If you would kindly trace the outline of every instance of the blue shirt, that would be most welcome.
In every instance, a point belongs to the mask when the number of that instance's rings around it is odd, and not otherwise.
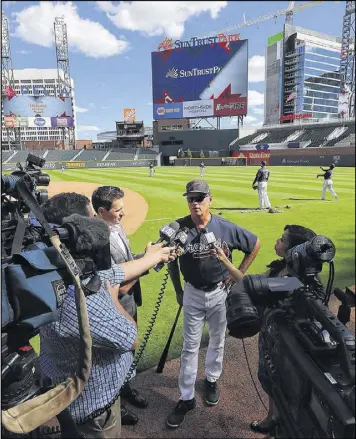
[[[118,393],[133,361],[132,347],[138,331],[134,325],[116,309],[110,294],[104,287],[104,282],[107,278],[112,285],[122,283],[125,274],[119,265],[113,264],[111,269],[98,272],[102,283],[99,293],[86,297],[86,302],[92,340],[92,365],[91,374],[83,391],[69,407],[74,420],[79,421],[88,416],[96,410],[101,409],[111,402]],[[42,375],[52,378],[54,384],[60,383],[75,371],[79,356],[79,333],[75,303],[74,286],[70,286],[58,313],[59,317],[57,321],[41,327],[40,332],[40,362]]]
[[[190,283],[197,288],[202,287],[210,287],[215,285],[222,281],[228,276],[229,272],[223,263],[215,256],[211,255],[209,246],[203,243],[202,234],[196,227],[190,215],[177,220],[181,228],[186,227],[189,229],[187,244],[184,254],[179,259],[179,264],[184,280]],[[235,249],[239,250],[246,254],[250,254],[255,246],[257,240],[257,236],[250,232],[227,220],[212,214],[210,221],[205,228],[207,232],[213,232],[217,241],[216,244],[223,249],[230,260],[232,257],[231,252]]]

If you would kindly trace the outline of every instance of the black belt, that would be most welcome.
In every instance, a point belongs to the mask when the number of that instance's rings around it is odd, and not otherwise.
[[[216,284],[215,284],[211,286],[212,285],[208,286],[196,286],[192,284],[194,288],[195,288],[202,291],[206,292],[210,292],[214,290],[219,286],[220,282]]]

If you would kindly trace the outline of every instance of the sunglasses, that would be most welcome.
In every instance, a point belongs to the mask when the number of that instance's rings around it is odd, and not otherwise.
[[[188,203],[192,203],[196,202],[200,203],[209,195],[198,195],[200,196],[191,197],[187,197],[187,199]]]

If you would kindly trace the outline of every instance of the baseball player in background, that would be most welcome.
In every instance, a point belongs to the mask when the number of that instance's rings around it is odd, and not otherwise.
[[[322,167],[319,168],[325,173],[323,174],[317,174],[317,178],[322,177],[324,177],[324,181],[323,186],[321,199],[325,201],[325,196],[327,188],[329,190],[336,200],[338,200],[338,197],[336,193],[333,188],[333,182],[332,177],[333,169],[335,168],[335,164],[333,162],[327,170]]]
[[[193,180],[187,184],[186,191],[182,196],[186,196],[190,215],[176,220],[182,228],[187,227],[189,231],[186,250],[180,258],[169,266],[170,275],[175,289],[178,303],[183,306],[184,311],[183,328],[183,344],[181,356],[179,379],[180,397],[177,405],[167,419],[168,426],[175,428],[180,426],[184,420],[187,413],[196,407],[195,394],[195,383],[197,374],[199,349],[205,321],[209,328],[209,342],[205,364],[205,400],[208,405],[216,405],[220,398],[217,382],[221,375],[222,371],[226,324],[226,309],[225,302],[227,294],[226,285],[229,279],[229,273],[226,267],[216,257],[211,254],[211,246],[203,236],[208,232],[213,232],[216,240],[214,244],[224,249],[231,261],[231,253],[234,249],[244,252],[244,257],[238,269],[244,274],[255,258],[260,248],[260,243],[256,235],[223,218],[210,213],[212,198],[208,184],[202,180]],[[185,282],[182,289],[179,270],[181,271]]]
[[[154,176],[155,171],[153,163],[150,163],[149,168],[149,176],[152,177]]]
[[[204,176],[205,170],[205,166],[204,161],[201,161],[200,164],[200,177],[202,178]]]
[[[254,180],[252,184],[253,189],[258,189],[259,201],[259,208],[261,209],[265,208],[270,209],[271,205],[267,192],[267,184],[270,175],[270,171],[266,167],[266,161],[261,161],[261,167],[258,171]]]

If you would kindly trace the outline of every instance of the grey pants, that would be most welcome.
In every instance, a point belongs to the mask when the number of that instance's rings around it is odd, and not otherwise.
[[[113,405],[106,411],[102,414],[92,420],[89,421],[82,425],[78,425],[79,430],[84,433],[87,438],[102,439],[115,439],[121,437],[121,419],[120,400],[120,396]]]

